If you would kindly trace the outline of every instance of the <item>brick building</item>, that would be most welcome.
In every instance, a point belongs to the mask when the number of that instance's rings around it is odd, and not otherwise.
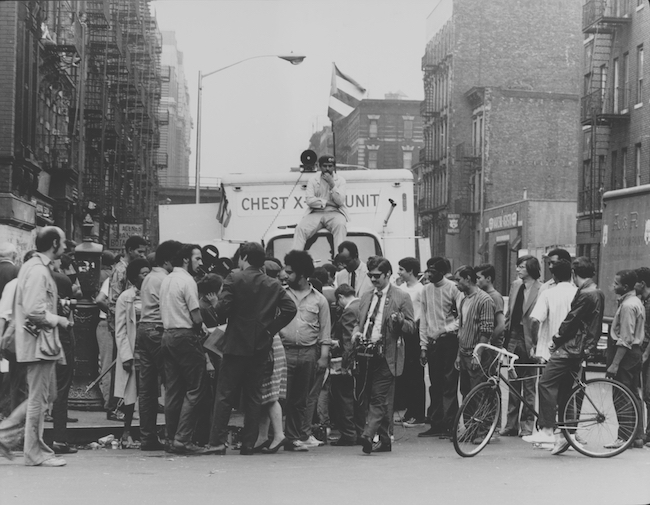
[[[386,99],[363,99],[350,115],[335,122],[334,127],[335,151],[337,163],[362,166],[373,169],[390,169],[399,168],[412,169],[418,159],[420,150],[423,146],[422,123],[420,116],[420,101],[402,99],[401,93],[386,95]]]
[[[158,105],[160,98],[160,35],[147,0],[91,0],[85,1],[46,1],[0,2],[0,164],[0,238],[14,242],[21,252],[32,248],[36,228],[50,224],[59,225],[70,239],[81,240],[83,220],[92,225],[101,242],[109,244],[109,225],[136,224],[153,242],[157,241],[157,191]]]
[[[427,43],[423,61],[425,99],[421,106],[425,143],[417,167],[420,232],[430,238],[433,255],[449,256],[455,266],[490,261],[498,268],[497,288],[505,294],[513,277],[516,257],[526,251],[539,257],[553,245],[575,249],[578,134],[581,41],[580,26],[581,0],[525,2],[466,0],[441,0],[427,20]]]
[[[162,158],[159,165],[159,178],[161,186],[172,187],[187,187],[189,183],[190,140],[192,123],[189,107],[189,92],[183,62],[183,53],[178,50],[175,32],[171,31],[162,31],[162,38],[163,42],[161,59],[162,67],[162,92],[160,110],[160,146],[159,154]]]
[[[606,191],[650,183],[650,106],[647,88],[650,77],[650,65],[644,63],[644,54],[650,42],[650,5],[644,0],[588,0],[582,9],[582,29],[584,36],[583,64],[582,69],[584,83],[581,101],[581,116],[582,130],[581,143],[577,233],[577,254],[589,256],[598,264],[601,238],[602,194]]]

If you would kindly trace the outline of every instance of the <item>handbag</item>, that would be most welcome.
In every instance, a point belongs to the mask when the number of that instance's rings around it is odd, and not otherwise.
[[[51,328],[40,328],[28,321],[23,326],[25,330],[37,339],[37,346],[36,357],[49,358],[57,357],[61,352],[61,347],[55,336],[55,331]]]

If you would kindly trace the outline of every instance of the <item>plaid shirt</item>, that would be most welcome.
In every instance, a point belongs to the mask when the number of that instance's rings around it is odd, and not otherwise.
[[[494,330],[495,310],[494,303],[489,295],[478,288],[472,295],[466,295],[460,303],[459,312],[459,325],[458,336],[460,348],[466,350],[473,350],[476,345],[480,342],[480,338],[483,337],[488,341]]]

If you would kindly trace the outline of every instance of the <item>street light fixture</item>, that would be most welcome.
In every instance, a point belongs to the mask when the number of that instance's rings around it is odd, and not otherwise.
[[[295,55],[292,53],[288,55],[261,55],[249,57],[205,74],[200,71],[198,75],[197,114],[196,166],[195,175],[195,202],[200,204],[200,170],[201,148],[201,117],[202,95],[202,81],[204,78],[245,62],[253,59],[264,58],[278,58],[287,61],[293,65],[298,65],[307,57],[303,55]]]

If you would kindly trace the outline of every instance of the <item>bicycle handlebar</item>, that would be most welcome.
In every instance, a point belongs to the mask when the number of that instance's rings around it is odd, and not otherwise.
[[[508,358],[507,369],[514,369],[514,362],[519,358],[517,355],[510,352],[502,348],[499,348],[489,344],[485,343],[480,343],[475,346],[473,353],[474,357],[478,358],[477,351],[482,348],[488,349],[493,351],[499,354],[504,357]]]

